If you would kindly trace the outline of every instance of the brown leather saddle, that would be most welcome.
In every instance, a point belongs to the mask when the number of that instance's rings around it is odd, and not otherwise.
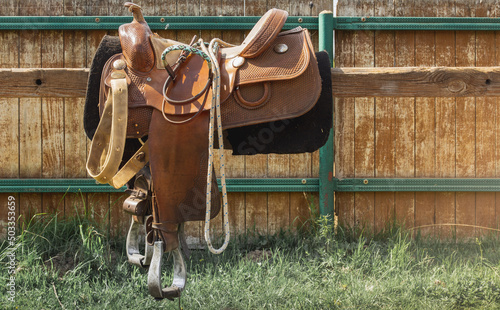
[[[134,18],[131,23],[120,26],[119,35],[122,52],[109,57],[102,71],[99,94],[100,122],[93,137],[87,168],[91,176],[103,183],[108,183],[118,188],[129,181],[130,195],[123,207],[133,218],[127,239],[127,252],[130,262],[142,266],[149,266],[148,285],[150,294],[157,298],[173,298],[179,296],[185,285],[186,269],[179,248],[179,234],[185,221],[206,220],[205,237],[212,252],[219,253],[226,247],[229,240],[229,227],[225,186],[225,173],[221,168],[222,192],[220,196],[213,164],[214,148],[224,149],[222,130],[299,117],[313,108],[321,94],[321,78],[307,29],[299,28],[281,32],[288,15],[284,10],[272,9],[263,16],[240,45],[234,46],[216,39],[206,42],[194,39],[188,44],[162,38],[152,32],[144,19],[140,7],[132,3],[126,3]],[[216,250],[211,246],[209,223],[221,210],[221,196],[226,225],[226,239],[221,249]],[[163,252],[172,252],[174,257],[174,282],[171,287],[161,288],[161,261]],[[140,139],[141,146],[126,162],[122,162],[127,139]],[[143,255],[140,250],[141,233],[148,234]]]

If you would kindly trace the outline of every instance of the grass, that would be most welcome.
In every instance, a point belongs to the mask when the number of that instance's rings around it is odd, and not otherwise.
[[[339,227],[335,229],[326,218],[312,221],[306,231],[293,233],[284,231],[272,236],[265,236],[252,232],[233,238],[230,247],[221,255],[215,256],[204,250],[194,251],[188,261],[188,283],[181,300],[182,309],[428,309],[500,309],[500,256],[498,240],[492,236],[468,243],[446,243],[430,239],[412,238],[397,227],[392,227],[383,235],[367,238],[360,236],[355,238],[352,233]],[[127,264],[123,240],[109,240],[97,224],[85,219],[75,218],[60,220],[56,215],[32,222],[19,237],[17,244],[16,300],[14,305],[2,297],[0,308],[37,309],[178,309],[178,303],[165,300],[156,302],[147,292],[147,271]],[[0,265],[0,282],[3,292],[7,282],[7,268]],[[0,248],[0,260],[5,265],[7,252],[5,241]],[[165,264],[163,276],[165,285],[170,279],[170,264]]]

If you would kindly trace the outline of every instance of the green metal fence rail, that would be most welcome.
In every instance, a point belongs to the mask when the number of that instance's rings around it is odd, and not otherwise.
[[[500,18],[477,17],[473,18],[450,17],[337,17],[327,17],[333,24],[333,30],[492,30],[500,30]],[[117,29],[121,24],[131,22],[132,16],[43,16],[39,17],[29,16],[0,16],[0,30],[108,30]],[[149,16],[145,17],[151,29],[158,30],[164,29],[181,30],[189,29],[240,30],[251,29],[260,17],[256,16]],[[299,26],[314,30],[319,28],[319,17],[303,16],[289,16],[284,28],[289,29]]]
[[[26,16],[0,16],[0,30],[116,30],[121,24],[132,22],[132,16],[66,16],[44,16],[40,17]],[[156,17],[147,16],[145,18],[150,28],[154,30],[161,30],[167,28],[171,30],[204,30],[208,29],[219,30],[242,30],[251,29],[259,19],[260,17],[254,16],[154,16]],[[318,17],[304,16],[294,16],[288,18],[286,23],[283,29],[291,29],[299,26],[310,29],[318,29]]]
[[[410,179],[406,178],[378,179],[370,178],[366,179],[362,178],[351,178],[349,179],[335,179],[334,184],[334,190],[340,192],[423,192],[489,192],[500,192],[500,179],[466,179],[448,178]]]
[[[99,184],[93,179],[88,178],[86,179],[0,179],[0,193],[44,193],[48,192],[53,193],[58,192],[62,193],[95,192],[123,192],[127,187],[116,189],[107,184]],[[261,179],[235,179],[226,179],[228,192],[319,192],[319,179],[313,178]],[[218,180],[219,188],[220,190],[220,180]]]
[[[341,179],[331,178],[332,191],[325,194],[332,194],[336,192],[452,192],[500,192],[500,179],[457,179],[453,178],[437,179],[430,178],[420,179],[396,178],[392,179],[358,178]],[[116,189],[106,184],[99,184],[94,179],[0,179],[0,193],[10,193],[14,192],[23,193],[70,192],[123,192],[127,187]],[[227,192],[321,192],[321,178],[292,178],[250,179],[236,178],[227,180]]]
[[[333,219],[334,209],[334,186],[333,179],[334,173],[333,169],[334,163],[334,131],[332,127],[327,143],[319,151],[320,160],[319,165],[320,166],[319,173],[319,210],[321,215],[326,215],[331,214]],[[318,22],[319,28],[319,50],[326,50],[330,56],[330,66],[333,66],[333,57],[334,53],[333,48],[333,29],[334,25],[333,18],[333,13],[329,11],[325,11],[320,14]]]
[[[486,17],[476,18],[446,17],[367,17],[338,17],[334,18],[334,29],[339,30],[449,30],[500,30],[500,18],[490,18]]]

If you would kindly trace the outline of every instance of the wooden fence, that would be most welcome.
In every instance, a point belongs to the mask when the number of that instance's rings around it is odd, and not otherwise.
[[[0,98],[0,148],[3,155],[0,159],[0,178],[88,178],[85,167],[89,144],[82,127],[84,98],[58,98],[57,90],[53,95],[41,98]],[[0,68],[88,68],[101,38],[107,34],[116,35],[117,31],[91,30],[87,31],[71,30],[26,30],[18,31],[6,30],[0,32]],[[8,196],[15,195],[18,208],[17,214],[26,220],[39,213],[57,213],[63,216],[86,213],[101,222],[109,224],[113,233],[125,234],[130,218],[121,211],[124,194],[95,193],[87,194],[30,193],[0,193],[0,234],[6,230]],[[299,224],[309,217],[310,204],[317,205],[317,193],[229,193],[229,199],[231,220],[233,231],[243,231],[254,228],[264,233]],[[332,1],[314,1],[311,7],[308,2],[295,0],[255,1],[199,0],[173,1],[136,0],[144,9],[144,15],[191,16],[260,16],[273,7],[287,10],[290,15],[316,15],[323,10],[332,10]],[[318,156],[317,152],[313,154],[238,156],[228,156],[226,173],[228,177],[253,178],[302,177],[318,177]],[[120,16],[129,14],[123,6],[124,0],[69,1],[63,0],[45,1],[7,0],[0,7],[0,16]],[[245,31],[181,31],[165,30],[157,32],[162,36],[175,39],[182,42],[189,41],[195,33],[205,38],[218,37],[233,43],[242,42]],[[196,240],[201,236],[200,223],[187,224],[187,234]],[[8,80],[1,83],[21,84],[23,77],[18,74],[18,80]],[[318,38],[315,31],[312,39],[317,47]],[[218,220],[217,224],[221,230],[222,221]],[[74,81],[68,76],[68,83]]]
[[[500,111],[496,97],[434,98],[439,95],[429,88],[426,97],[408,98],[336,98],[335,103],[335,173],[338,178],[353,178],[494,178],[500,175],[499,129]],[[389,220],[394,218],[408,227],[422,227],[422,233],[437,233],[443,236],[451,236],[456,233],[458,237],[473,236],[484,231],[478,227],[497,228],[500,221],[499,196],[494,192],[360,192],[358,193],[336,193],[336,206],[340,222],[350,226],[365,226],[380,232]],[[498,66],[499,61],[498,54],[498,31],[336,31],[336,67],[429,67],[440,66],[453,67]],[[338,16],[487,17],[498,17],[500,13],[496,1],[452,1],[425,0],[421,1],[341,1],[338,10]],[[449,226],[439,224],[459,224]]]
[[[498,76],[497,46],[496,31],[408,31],[336,31],[335,69],[333,74],[335,101],[335,176],[340,179],[350,178],[495,178],[500,172],[500,158],[497,151],[499,110],[496,103],[497,99],[486,92],[498,93],[498,81],[493,77],[489,86],[462,82],[443,86],[436,83],[433,77],[437,72],[428,67],[491,67],[486,69],[469,70],[467,74],[480,76],[484,70],[492,77]],[[1,98],[0,141],[4,155],[0,160],[0,178],[81,178],[87,176],[84,167],[88,145],[82,126],[83,98]],[[422,233],[437,233],[444,236],[472,236],[485,232],[480,227],[497,228],[500,220],[495,192],[336,192],[335,204],[340,223],[350,226],[368,227],[370,231],[380,231],[393,219],[412,227],[422,227]],[[114,31],[30,31],[0,31],[0,64],[0,68],[81,68],[88,67],[101,37]],[[240,231],[254,227],[263,232],[275,232],[278,228],[301,222],[308,217],[310,206],[317,206],[317,195],[297,193],[230,193],[232,229]],[[434,0],[412,1],[340,1],[337,12],[339,16],[496,17],[500,12],[494,1]],[[121,211],[122,194],[106,194],[64,195],[51,193],[37,194],[15,194],[21,214],[25,219],[38,212],[59,213],[65,215],[84,212],[110,225],[115,233],[123,233],[128,219]],[[158,6],[152,1],[142,1],[148,15],[260,15],[271,7],[287,9],[291,15],[316,15],[324,9],[333,9],[330,1],[299,1],[246,1],[244,8],[227,1],[184,1]],[[252,178],[281,177],[318,177],[318,154],[229,157],[228,176]],[[0,9],[0,15],[125,15],[120,3],[109,1],[80,4],[52,1],[49,9],[20,1],[11,1]],[[230,42],[241,42],[245,33],[241,31],[159,31],[162,36],[186,41],[195,33],[208,37],[219,36]],[[188,232],[195,239],[200,237],[199,223],[189,223]],[[7,194],[0,194],[0,212],[6,214]],[[463,75],[466,71],[441,70],[438,75]],[[406,69],[377,70],[376,67],[406,67]],[[486,96],[451,98],[457,94],[473,96],[480,94]],[[382,76],[386,77],[389,84],[381,86]],[[355,67],[374,67],[365,72]],[[416,75],[409,81],[408,69]],[[420,71],[410,67],[427,67]]]

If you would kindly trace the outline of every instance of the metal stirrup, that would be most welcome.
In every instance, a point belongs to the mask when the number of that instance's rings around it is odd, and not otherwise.
[[[145,267],[149,266],[153,255],[153,246],[148,244],[145,239],[146,226],[148,221],[152,217],[151,215],[145,217],[143,224],[135,222],[132,215],[132,222],[127,235],[126,246],[127,257],[129,263],[136,265],[140,267]],[[140,249],[140,244],[144,242],[145,246],[144,255],[141,254]]]
[[[163,241],[156,241],[154,244],[154,251],[148,274],[148,292],[154,297],[158,299],[166,298],[172,300],[175,298],[180,297],[181,293],[185,288],[187,275],[185,263],[179,248],[177,248],[169,253],[173,255],[174,269],[174,274],[172,286],[163,288],[162,286],[161,275],[163,252]]]

